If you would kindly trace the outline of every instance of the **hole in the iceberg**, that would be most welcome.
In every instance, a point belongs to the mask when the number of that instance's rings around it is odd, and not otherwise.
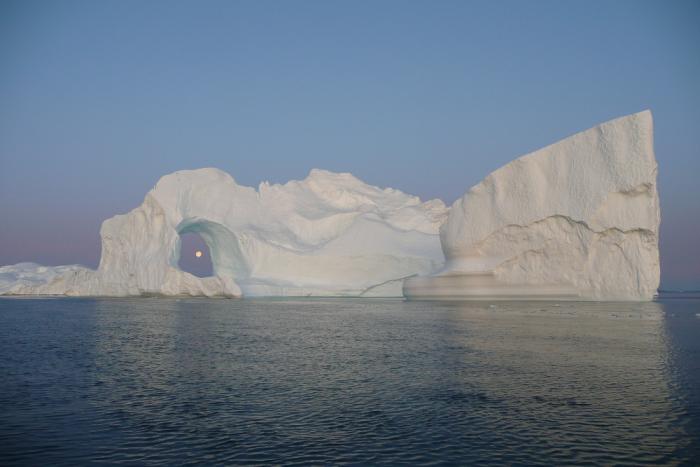
[[[203,238],[198,233],[189,232],[180,234],[180,255],[178,263],[178,267],[182,270],[198,277],[207,277],[213,275],[213,269],[211,257],[209,249]]]

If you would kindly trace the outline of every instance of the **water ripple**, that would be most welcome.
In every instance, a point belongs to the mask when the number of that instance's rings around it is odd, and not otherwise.
[[[699,367],[700,301],[673,300],[667,303],[603,304],[500,303],[496,304],[416,303],[393,300],[129,300],[44,299],[0,301],[0,465],[72,465],[88,463],[170,465],[222,464],[233,465],[421,465],[586,464],[647,465],[700,463]]]

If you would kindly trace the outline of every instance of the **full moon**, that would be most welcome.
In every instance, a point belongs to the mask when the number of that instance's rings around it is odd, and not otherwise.
[[[203,254],[202,251],[198,250],[195,252],[195,256],[198,258],[202,257]]]

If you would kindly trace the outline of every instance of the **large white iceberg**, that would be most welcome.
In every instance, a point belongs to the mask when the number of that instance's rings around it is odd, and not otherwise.
[[[163,177],[136,210],[106,220],[101,227],[102,255],[98,271],[76,266],[45,267],[29,263],[0,267],[0,294],[51,294],[105,296],[166,295],[241,296],[403,296],[420,299],[548,299],[649,300],[655,295],[659,282],[658,228],[660,219],[651,112],[646,111],[608,122],[517,159],[492,173],[447,209],[439,199],[426,202],[398,191],[370,186],[350,175],[313,170],[305,180],[278,185],[261,184],[258,189],[238,185],[230,175],[215,169],[180,171]],[[179,269],[180,234],[193,232],[202,236],[210,250],[215,275],[202,279]]]
[[[451,207],[448,219],[441,229],[442,246],[447,261],[443,271],[428,277],[418,277],[405,280],[404,293],[408,298],[501,299],[547,298],[565,299],[648,300],[655,296],[659,283],[658,237],[660,214],[656,184],[657,168],[653,147],[653,126],[651,112],[645,111],[610,121],[519,158],[492,173],[471,189]]]
[[[313,170],[304,181],[291,181],[283,185],[263,183],[256,189],[237,184],[231,176],[217,168],[177,172],[163,177],[146,196],[142,205],[128,213],[106,220],[101,227],[102,257],[97,271],[75,266],[49,268],[27,263],[0,268],[0,294],[46,294],[108,296],[164,295],[249,296],[402,296],[402,279],[415,274],[427,274],[440,267],[444,261],[439,239],[439,228],[447,216],[447,207],[439,200],[425,202],[394,189],[382,189],[365,184],[351,175]],[[214,272],[212,277],[200,278],[179,269],[180,233],[197,232],[209,246]]]

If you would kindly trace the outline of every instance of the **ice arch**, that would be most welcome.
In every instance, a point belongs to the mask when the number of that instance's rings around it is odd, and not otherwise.
[[[177,264],[179,269],[199,277],[208,277],[213,276],[213,268],[210,251],[208,246],[204,240],[199,234],[192,232],[179,233],[179,252]]]
[[[237,237],[232,232],[222,225],[215,222],[199,219],[188,219],[181,222],[177,229],[179,236],[190,233],[199,235],[204,241],[208,249],[212,264],[213,276],[221,278],[246,279],[249,275],[249,269],[241,252]],[[178,244],[175,254],[175,261],[172,265],[178,268],[181,252]]]

